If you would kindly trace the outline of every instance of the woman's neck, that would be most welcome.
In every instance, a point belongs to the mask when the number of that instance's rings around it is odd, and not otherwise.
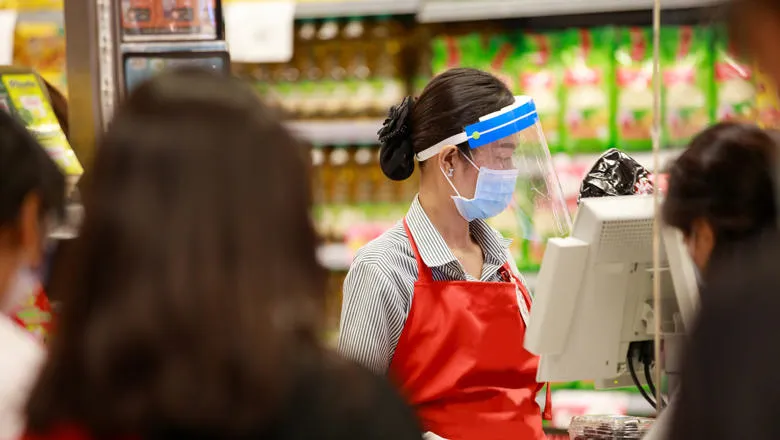
[[[458,212],[454,204],[449,198],[443,199],[430,192],[421,188],[419,195],[419,200],[420,204],[433,225],[442,237],[447,245],[452,250],[463,249],[469,247],[473,244],[468,223]]]

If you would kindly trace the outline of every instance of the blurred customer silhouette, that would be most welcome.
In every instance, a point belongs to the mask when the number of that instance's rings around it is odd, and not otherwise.
[[[67,280],[54,284],[64,305],[50,355],[28,405],[28,438],[96,438],[301,439],[420,439],[412,413],[381,379],[328,353],[320,343],[325,274],[315,258],[316,235],[309,216],[310,193],[305,150],[245,84],[205,72],[183,71],[164,74],[137,89],[117,113],[99,148],[88,186],[84,188],[85,220],[78,240],[76,257],[68,261]]]
[[[724,122],[715,125],[703,131],[692,140],[689,146],[670,167],[667,192],[663,207],[663,213],[666,223],[682,231],[691,256],[700,271],[704,272],[713,253],[727,252],[735,243],[752,237],[775,225],[776,217],[774,202],[773,178],[776,143],[769,133],[751,124]]]
[[[780,351],[770,338],[780,330],[775,312],[780,308],[778,268],[780,249],[777,233],[774,175],[778,134],[743,124],[720,124],[701,133],[672,168],[664,211],[667,221],[683,230],[696,265],[703,269],[703,283],[701,287],[701,309],[686,350],[680,390],[671,415],[671,439],[780,439],[780,426],[777,422],[780,412],[780,387],[773,379],[776,359],[780,359]]]
[[[774,379],[776,359],[780,359],[780,349],[770,338],[780,332],[780,322],[775,313],[780,307],[780,240],[775,221],[753,237],[735,242],[727,251],[714,253],[708,261],[697,324],[690,334],[677,406],[673,413],[670,437],[674,440],[723,439],[780,439],[780,384]],[[780,0],[727,0],[730,35],[738,45],[776,84],[780,84],[780,58],[777,51],[777,42],[780,37]],[[761,169],[768,169],[773,179],[766,185],[777,194],[779,173],[776,153]],[[763,212],[768,212],[767,205],[776,210],[776,196],[770,196],[771,200],[755,201],[764,204]],[[752,177],[741,174],[740,178],[752,181]],[[767,133],[778,140],[777,133]]]
[[[8,113],[0,111],[0,439],[17,438],[23,427],[23,406],[44,356],[44,349],[33,336],[14,323],[10,315],[25,300],[36,286],[35,272],[41,263],[43,247],[51,214],[62,215],[65,190],[64,178],[54,162],[22,125],[13,120]]]

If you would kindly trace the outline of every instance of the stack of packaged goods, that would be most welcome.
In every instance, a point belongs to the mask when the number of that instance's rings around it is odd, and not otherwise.
[[[301,20],[296,23],[293,58],[290,62],[279,64],[233,65],[234,71],[238,76],[249,80],[267,101],[281,109],[289,118],[303,122],[310,121],[339,123],[360,120],[380,121],[385,117],[389,108],[398,103],[409,93],[409,81],[404,72],[403,54],[407,43],[406,31],[402,22],[390,16],[366,17],[357,16],[344,19]],[[364,145],[315,145],[312,150],[315,219],[325,247],[339,250],[334,258],[325,257],[325,264],[332,270],[329,288],[331,328],[337,329],[340,308],[341,289],[348,264],[355,251],[390,227],[405,213],[417,187],[416,175],[404,182],[393,182],[385,178],[379,166],[379,146],[374,142]]]
[[[9,8],[17,9],[20,13],[14,36],[14,65],[32,68],[36,71],[51,84],[59,89],[64,95],[67,91],[66,82],[66,70],[64,22],[62,18],[63,0],[24,0],[6,3]],[[0,10],[5,5],[0,4]]]
[[[312,147],[313,174],[312,179],[315,207],[315,220],[325,246],[331,246],[341,250],[335,259],[329,261],[327,257],[325,263],[332,270],[328,287],[328,306],[329,328],[337,332],[341,303],[341,293],[347,266],[355,251],[388,229],[403,216],[417,191],[418,173],[403,182],[394,182],[385,177],[379,166],[379,148],[375,145],[329,145]]]
[[[609,28],[571,29],[547,33],[517,32],[467,33],[460,35],[440,35],[434,38],[432,69],[435,74],[455,66],[466,66],[492,71],[504,80],[515,93],[531,95],[536,102],[551,151],[566,153],[598,153],[614,147],[629,151],[651,151],[652,107],[652,31],[645,28]],[[704,27],[664,27],[661,32],[663,136],[664,145],[669,147],[682,146],[697,132],[715,120],[757,120],[762,112],[757,111],[756,79],[751,68],[737,59],[723,34]]]
[[[653,98],[652,31],[646,28],[622,28],[610,27],[562,30],[557,32],[503,31],[480,26],[478,33],[467,27],[447,30],[433,39],[431,67],[434,75],[452,67],[465,66],[490,71],[503,80],[514,93],[529,95],[534,98],[564,192],[573,211],[576,207],[577,190],[585,172],[598,154],[612,147],[631,152],[646,152],[652,150]],[[702,27],[680,26],[663,28],[661,35],[662,77],[662,141],[665,148],[678,149],[684,146],[692,136],[716,120],[761,120],[767,125],[776,125],[780,119],[771,89],[764,83],[756,94],[756,79],[751,68],[736,58],[722,32]],[[534,198],[534,182],[528,181],[528,198],[523,207],[523,231],[517,231],[518,219],[496,218],[492,224],[508,236],[517,237],[514,250],[520,270],[537,271],[544,252],[545,233],[551,220],[548,208]],[[529,238],[527,231],[543,235]]]
[[[345,19],[303,20],[296,24],[294,56],[289,63],[278,64],[242,65],[235,66],[236,73],[254,83],[261,95],[284,110],[291,118],[303,120],[381,118],[385,116],[388,108],[397,103],[408,93],[407,81],[402,72],[402,53],[405,31],[402,23],[388,16],[370,18],[356,17]]]

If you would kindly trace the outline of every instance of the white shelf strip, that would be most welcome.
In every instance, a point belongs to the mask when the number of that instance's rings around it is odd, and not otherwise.
[[[590,13],[629,11],[651,9],[653,5],[653,0],[459,0],[429,0],[422,4],[418,13],[418,21],[425,23],[485,20],[503,18],[516,18]],[[663,9],[674,9],[704,7],[718,4],[718,0],[663,0]]]
[[[296,18],[321,18],[345,16],[358,16],[414,14],[419,10],[420,0],[343,0],[341,1],[317,1],[297,2],[295,14]]]

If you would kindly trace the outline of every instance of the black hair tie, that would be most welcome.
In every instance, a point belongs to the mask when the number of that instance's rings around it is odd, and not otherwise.
[[[390,179],[399,181],[408,178],[414,172],[414,151],[411,136],[411,115],[414,102],[412,97],[407,96],[400,104],[391,108],[385,121],[378,133],[379,141],[381,145],[380,158],[380,163],[383,173]]]

